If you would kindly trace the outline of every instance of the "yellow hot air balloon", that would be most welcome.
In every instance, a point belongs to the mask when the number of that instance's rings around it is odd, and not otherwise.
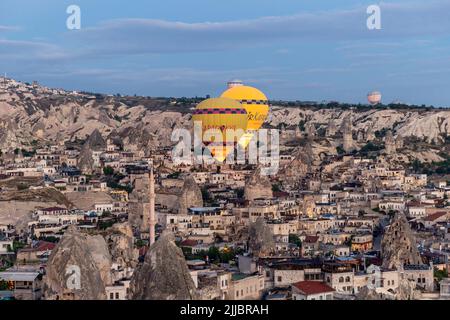
[[[246,133],[242,137],[239,142],[242,147],[246,148],[250,142],[254,134],[262,125],[267,117],[269,110],[269,103],[267,98],[264,93],[254,87],[246,86],[234,86],[222,93],[221,97],[238,100],[246,110],[248,115],[248,121]]]
[[[235,142],[240,140],[246,129],[248,124],[247,113],[244,107],[236,100],[225,98],[210,98],[198,104],[193,114],[193,121],[200,121],[201,123],[203,135],[202,140],[215,159],[222,162],[226,159],[227,155],[234,150]],[[221,141],[214,141],[214,137],[208,136],[207,132],[204,132],[210,129],[216,129],[220,133]],[[231,131],[227,132],[228,129],[233,129],[236,134],[235,136],[230,135]]]

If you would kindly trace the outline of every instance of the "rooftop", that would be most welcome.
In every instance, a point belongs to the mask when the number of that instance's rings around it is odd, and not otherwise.
[[[326,284],[321,282],[315,281],[299,281],[301,282],[294,283],[293,286],[299,290],[301,292],[306,295],[320,294],[321,293],[334,292],[335,290]]]
[[[38,272],[26,272],[17,271],[13,272],[0,272],[0,279],[6,281],[33,281],[41,274]]]

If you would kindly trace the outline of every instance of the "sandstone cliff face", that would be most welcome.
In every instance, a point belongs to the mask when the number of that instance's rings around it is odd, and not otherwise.
[[[88,138],[83,145],[82,149],[81,149],[78,161],[78,166],[83,172],[92,173],[94,170],[94,161],[92,153],[95,151],[104,150],[106,143],[98,129],[95,129]]]
[[[144,224],[142,220],[144,209],[144,204],[149,202],[148,192],[149,188],[149,181],[148,174],[139,174],[137,175],[132,175],[130,179],[133,185],[133,191],[130,193],[129,198],[128,208],[129,212],[128,216],[128,220],[131,225],[136,228],[142,228]]]
[[[249,248],[255,256],[265,256],[271,253],[275,249],[275,244],[272,231],[266,224],[263,217],[258,217],[255,222],[249,225],[248,236],[248,240]]]
[[[182,214],[186,214],[188,208],[193,207],[203,207],[203,202],[202,193],[200,188],[195,181],[192,176],[189,175],[185,180],[181,191],[178,198],[178,203],[177,210],[178,208],[178,213]]]
[[[89,235],[82,233],[73,226],[70,226],[50,256],[47,265],[46,274],[44,278],[44,294],[46,299],[64,299],[87,300],[95,300],[106,299],[105,286],[111,283],[111,257],[109,253],[107,244],[101,235]],[[79,288],[74,283],[76,274],[72,275],[75,270],[79,270]]]
[[[427,111],[423,110],[390,110],[374,109],[366,111],[358,111],[338,109],[326,109],[314,110],[306,108],[286,108],[273,106],[266,122],[277,128],[280,124],[285,124],[291,126],[297,126],[301,120],[314,123],[324,128],[328,127],[330,120],[333,120],[336,126],[341,126],[345,119],[350,115],[352,119],[354,131],[362,130],[366,133],[369,129],[372,131],[382,130],[383,128],[392,129],[402,137],[413,136],[430,141],[442,141],[442,134],[450,135],[450,111],[444,110]]]
[[[134,245],[133,232],[131,226],[127,221],[123,223],[117,223],[112,226],[113,227],[106,229],[103,235],[108,246],[109,252],[111,255],[111,260],[119,265],[133,268],[136,266],[138,259],[139,251],[134,249]]]
[[[401,277],[399,280],[399,284],[398,288],[394,291],[386,291],[381,288],[379,289],[364,287],[356,294],[356,299],[359,300],[416,300],[421,298],[421,291],[416,289],[416,285],[414,281]]]
[[[396,299],[399,300],[416,300],[420,299],[422,295],[421,291],[416,289],[416,285],[414,281],[413,280],[409,280],[403,277],[401,277],[399,281],[399,286],[396,293]]]
[[[383,263],[383,267],[388,268],[395,268],[399,270],[402,269],[405,264],[421,264],[423,263],[417,248],[416,241],[406,218],[404,214],[397,212],[391,223],[388,227],[382,239],[381,248]]]
[[[259,167],[249,178],[245,186],[244,191],[244,198],[249,201],[253,201],[258,198],[269,198],[273,197],[272,185],[268,176],[262,174]]]
[[[198,299],[199,297],[194,284],[181,249],[175,244],[173,235],[166,231],[161,236],[150,248],[145,257],[144,262],[137,267],[133,275],[130,285],[130,298],[138,300],[191,300]]]
[[[283,185],[295,185],[301,179],[306,177],[308,173],[314,173],[315,163],[318,158],[314,150],[318,148],[313,148],[313,144],[309,140],[305,145],[297,148],[293,153],[294,159],[285,165],[280,171],[280,175]]]

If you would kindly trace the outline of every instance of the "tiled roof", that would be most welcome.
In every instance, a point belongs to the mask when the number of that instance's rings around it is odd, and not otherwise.
[[[440,211],[442,212],[437,212],[428,216],[424,218],[424,221],[434,221],[439,218],[446,215],[448,213],[444,211]]]
[[[47,212],[52,211],[56,211],[67,210],[66,208],[58,207],[50,207],[42,209],[42,211]]]
[[[183,241],[179,244],[182,246],[195,246],[199,243],[196,240],[188,239]]]
[[[293,286],[300,290],[303,294],[308,295],[319,294],[321,293],[334,292],[335,290],[326,284],[322,282],[314,281],[299,281],[301,282],[294,283]]]
[[[317,236],[306,236],[304,242],[309,243],[314,243],[318,241],[319,239],[319,237]]]

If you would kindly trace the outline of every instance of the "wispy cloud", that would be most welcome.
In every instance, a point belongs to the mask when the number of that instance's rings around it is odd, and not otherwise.
[[[119,19],[104,22],[96,26],[83,29],[79,32],[70,34],[74,40],[84,44],[91,52],[111,55],[116,54],[167,53],[230,50],[244,47],[263,46],[279,41],[307,39],[313,41],[379,40],[397,38],[414,37],[422,35],[432,36],[449,35],[450,21],[448,17],[450,10],[450,1],[437,1],[405,3],[381,3],[382,17],[382,30],[371,31],[366,28],[366,7],[315,13],[302,13],[289,16],[282,16],[264,17],[256,19],[224,22],[211,22],[189,23],[150,19]]]
[[[433,37],[450,34],[450,20],[448,16],[450,9],[450,0],[439,1],[404,3],[381,3],[382,17],[382,30],[371,31],[366,28],[367,15],[365,6],[344,10],[325,11],[314,13],[301,13],[288,16],[273,16],[254,19],[223,22],[207,22],[191,23],[151,19],[119,19],[104,21],[94,26],[75,31],[68,31],[62,40],[53,44],[39,42],[3,41],[0,53],[31,47],[36,54],[34,58],[40,59],[70,57],[74,59],[81,59],[108,56],[134,55],[166,53],[213,52],[237,50],[244,48],[263,47],[279,43],[308,41],[315,42],[348,42],[336,50],[350,51],[360,46],[395,47],[394,40],[413,38],[426,35]],[[0,31],[12,31],[18,27],[0,26]],[[279,53],[286,53],[288,49],[284,47]]]
[[[11,58],[15,59],[38,60],[49,60],[53,61],[56,59],[60,59],[66,57],[67,55],[63,49],[57,45],[52,44],[43,42],[32,41],[12,40],[0,39],[0,56],[4,59]]]
[[[5,32],[9,32],[18,31],[22,28],[16,26],[0,25],[0,33]]]

